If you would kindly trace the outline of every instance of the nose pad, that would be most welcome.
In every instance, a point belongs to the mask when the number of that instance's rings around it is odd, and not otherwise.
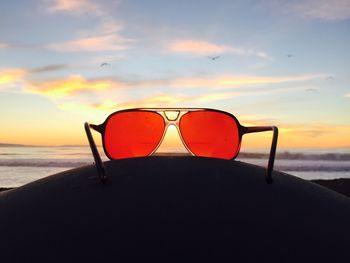
[[[177,129],[174,124],[172,124],[168,126],[166,133],[161,144],[157,150],[156,150],[155,154],[160,153],[189,153],[183,144]]]

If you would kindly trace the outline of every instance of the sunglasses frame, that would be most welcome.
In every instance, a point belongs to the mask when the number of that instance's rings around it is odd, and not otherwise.
[[[174,125],[178,131],[178,133],[183,144],[191,155],[196,156],[189,148],[186,144],[182,136],[179,126],[180,121],[183,115],[187,114],[188,112],[201,111],[205,111],[216,112],[227,115],[232,118],[238,127],[239,137],[238,150],[231,160],[235,159],[239,153],[243,135],[250,133],[273,131],[273,135],[270,152],[266,175],[266,182],[269,184],[273,182],[272,174],[276,152],[278,135],[278,128],[275,126],[254,126],[248,127],[241,125],[236,117],[230,113],[219,110],[207,108],[133,108],[131,109],[120,110],[110,114],[102,124],[96,125],[85,122],[84,127],[95,162],[99,177],[102,182],[106,181],[107,177],[102,160],[98,151],[94,140],[92,136],[90,128],[100,133],[102,137],[102,143],[105,154],[111,161],[112,159],[105,147],[105,131],[107,123],[114,115],[125,112],[145,111],[157,113],[163,117],[164,125],[164,130],[161,138],[158,144],[152,152],[146,156],[151,156],[158,149],[162,142],[169,126]],[[178,113],[175,119],[169,119],[165,112],[178,112]]]

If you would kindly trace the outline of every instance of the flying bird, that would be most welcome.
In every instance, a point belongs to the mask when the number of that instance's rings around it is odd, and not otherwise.
[[[110,66],[110,64],[105,62],[101,64],[100,67]]]
[[[330,80],[334,80],[334,77],[333,76],[329,76],[325,79]]]
[[[214,61],[215,60],[221,57],[219,56],[208,56],[208,58]]]
[[[289,58],[293,57],[293,54],[287,54],[288,59]]]

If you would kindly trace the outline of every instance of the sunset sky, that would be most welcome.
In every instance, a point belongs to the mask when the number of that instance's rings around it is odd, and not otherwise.
[[[2,0],[0,7],[0,114],[1,118],[0,143],[43,145],[87,144],[83,128],[83,122],[102,123],[109,114],[119,109],[134,107],[204,107],[220,109],[232,113],[245,125],[277,125],[280,129],[279,147],[290,148],[327,148],[350,147],[350,0],[311,0],[299,1],[275,0],[237,1],[151,0],[147,1],[125,0],[110,1],[76,0]],[[248,135],[244,138],[244,147],[268,147],[271,134],[267,133],[260,136]]]

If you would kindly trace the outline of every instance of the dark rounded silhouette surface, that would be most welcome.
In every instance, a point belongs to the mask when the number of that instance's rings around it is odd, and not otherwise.
[[[53,175],[13,190],[0,193],[0,262],[115,262],[145,257],[162,258],[167,260],[180,259],[196,261],[221,261],[225,259],[240,262],[254,261],[265,262],[314,262],[318,260],[333,262],[348,260],[348,250],[350,243],[350,199],[323,187],[283,173],[274,172],[274,184],[265,184],[265,169],[240,162],[196,157],[147,157],[105,162],[108,178],[106,184],[99,182],[95,166],[88,166]]]

